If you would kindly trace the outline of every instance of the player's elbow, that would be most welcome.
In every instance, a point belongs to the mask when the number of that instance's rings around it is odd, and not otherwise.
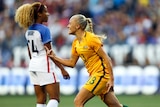
[[[70,63],[69,67],[74,68],[76,64],[77,63]]]
[[[74,68],[76,66],[76,62],[75,62],[71,60],[67,62],[63,65],[65,65],[69,67]]]
[[[74,63],[69,66],[73,68],[74,68],[76,64],[75,65]]]

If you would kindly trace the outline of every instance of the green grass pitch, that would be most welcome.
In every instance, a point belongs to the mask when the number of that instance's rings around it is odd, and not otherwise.
[[[141,95],[121,95],[117,96],[121,103],[128,105],[128,107],[160,107],[160,94],[158,95],[153,95],[149,96]],[[22,95],[24,96],[0,96],[0,107],[36,107],[35,100],[36,102],[35,96],[28,96]],[[74,107],[73,102],[75,96],[74,95],[70,96],[65,96],[61,95],[61,101],[59,105],[59,107]],[[98,98],[100,97],[95,97],[89,101],[85,106],[86,107],[105,107],[107,106],[103,104],[103,102]]]

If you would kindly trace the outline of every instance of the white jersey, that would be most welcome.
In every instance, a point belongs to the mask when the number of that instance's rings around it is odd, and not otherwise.
[[[28,42],[28,46],[31,54],[31,59],[29,65],[29,71],[42,72],[55,72],[56,68],[55,69],[55,65],[52,60],[48,57],[47,58],[46,52],[44,48],[44,44],[50,42],[51,44],[51,36],[48,28],[45,26],[41,24],[32,24],[34,25],[30,26],[28,30],[26,31],[25,36]]]

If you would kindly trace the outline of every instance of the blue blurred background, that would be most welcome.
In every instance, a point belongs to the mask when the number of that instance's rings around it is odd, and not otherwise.
[[[104,49],[109,55],[112,59],[113,63],[113,67],[115,79],[115,93],[119,95],[123,94],[132,95],[138,94],[151,95],[160,93],[160,24],[160,0],[46,0],[45,4],[47,5],[50,14],[49,19],[47,24],[51,32],[53,40],[53,49],[57,56],[61,57],[66,58],[70,57],[71,43],[75,36],[68,35],[68,31],[67,26],[69,18],[73,15],[79,13],[91,18],[92,18],[94,26],[94,33],[101,35],[105,34],[107,38],[104,42]],[[24,35],[25,31],[16,24],[14,20],[15,10],[21,5],[25,3],[31,3],[39,0],[0,0],[0,95],[22,95],[26,94],[33,95],[34,93],[33,87],[30,83],[28,75],[28,67],[29,59],[26,45],[26,41]],[[61,93],[65,95],[71,95],[79,90],[84,82],[85,82],[88,76],[84,67],[82,60],[79,60],[75,68],[71,68],[65,67],[71,76],[71,80],[63,80],[60,74],[61,82]]]

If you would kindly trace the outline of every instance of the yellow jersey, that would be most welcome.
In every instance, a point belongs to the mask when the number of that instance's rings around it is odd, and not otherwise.
[[[81,42],[80,42],[76,39],[73,41],[72,46],[72,55],[75,55],[81,57],[82,61],[83,60],[89,74],[89,75],[93,75],[94,73],[98,73],[100,77],[101,76],[105,76],[106,78],[106,74],[110,74],[109,73],[106,67],[107,67],[105,63],[104,64],[104,60],[97,54],[97,52],[99,49],[99,48],[103,46],[102,42],[99,37],[92,33],[88,32],[86,32],[85,37],[84,35]],[[108,78],[108,75],[107,76]]]

